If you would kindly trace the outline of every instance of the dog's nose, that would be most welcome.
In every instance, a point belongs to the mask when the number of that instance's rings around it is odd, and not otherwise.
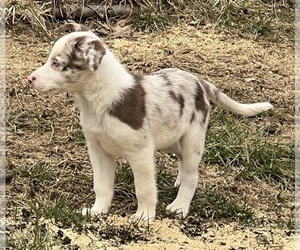
[[[28,76],[27,78],[30,84],[34,83],[32,82],[36,80],[36,77],[32,76]]]

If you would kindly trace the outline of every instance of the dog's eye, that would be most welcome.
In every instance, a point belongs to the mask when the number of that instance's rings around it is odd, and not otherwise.
[[[59,67],[60,66],[59,62],[55,59],[54,61],[53,59],[52,66],[54,69],[55,69]]]

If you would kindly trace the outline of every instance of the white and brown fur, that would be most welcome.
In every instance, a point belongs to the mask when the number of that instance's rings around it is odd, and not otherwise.
[[[138,207],[134,217],[150,220],[155,218],[157,195],[154,158],[155,150],[165,149],[177,155],[179,159],[179,170],[175,185],[178,189],[177,197],[171,204],[167,206],[167,210],[186,216],[198,182],[198,167],[202,157],[210,107],[213,104],[238,114],[246,116],[252,116],[273,107],[270,103],[240,104],[228,97],[210,83],[190,73],[174,68],[160,70],[151,75],[143,76],[137,76],[129,73],[104,44],[95,34],[89,31],[78,31],[63,36],[55,44],[46,63],[31,74],[28,79],[34,88],[41,92],[50,93],[71,92],[76,93],[78,104],[80,108],[80,121],[86,140],[94,177],[94,189],[96,196],[95,202],[91,209],[83,209],[83,214],[89,213],[96,214],[107,213],[111,205],[114,189],[115,168],[114,155],[126,158],[130,164],[134,174],[135,189],[138,202]]]

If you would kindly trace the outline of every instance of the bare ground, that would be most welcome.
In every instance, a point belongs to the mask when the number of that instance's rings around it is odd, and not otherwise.
[[[44,96],[33,90],[26,80],[27,75],[46,60],[51,47],[46,38],[36,37],[32,31],[18,33],[8,30],[6,52],[7,63],[6,68],[7,100],[7,173],[10,179],[7,185],[8,214],[7,223],[11,228],[15,224],[14,211],[28,206],[28,200],[54,201],[58,199],[66,199],[79,212],[86,202],[90,205],[92,188],[92,174],[85,146],[78,139],[78,113],[72,97],[66,95]],[[229,32],[224,33],[212,27],[197,29],[191,26],[183,25],[152,34],[133,33],[133,36],[118,39],[112,36],[103,38],[122,62],[133,72],[147,74],[165,67],[177,67],[199,74],[216,85],[230,96],[241,102],[270,101],[275,107],[275,115],[257,123],[267,123],[276,128],[283,140],[293,140],[294,136],[293,114],[294,110],[294,47],[287,41],[273,43],[248,37],[240,37]],[[246,227],[234,221],[219,221],[213,220],[205,223],[202,235],[195,237],[188,237],[181,229],[182,225],[171,219],[157,219],[151,227],[151,241],[113,246],[109,240],[100,242],[94,233],[79,234],[71,228],[61,230],[81,249],[97,249],[107,247],[107,249],[267,249],[294,249],[295,245],[293,236],[286,227],[281,228],[267,220],[277,214],[270,206],[270,200],[275,203],[279,191],[278,186],[261,182],[250,183],[245,181],[237,182],[219,166],[206,164],[199,169],[201,178],[199,189],[210,187],[216,189],[228,189],[228,195],[246,199],[252,204],[257,216],[264,219],[262,223],[253,227]],[[32,166],[42,162],[51,170],[50,182],[36,187],[35,183],[18,178],[17,172],[27,166]],[[293,211],[293,189],[286,189],[283,196],[289,201],[280,216],[287,221]],[[112,216],[115,222],[125,226],[128,220],[119,216]],[[58,227],[52,222],[46,221],[50,232],[56,234]],[[170,162],[166,165],[172,172],[174,161]],[[230,192],[231,187],[236,187],[236,192]]]

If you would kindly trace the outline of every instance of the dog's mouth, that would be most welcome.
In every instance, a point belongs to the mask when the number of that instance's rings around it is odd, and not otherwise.
[[[44,86],[43,85],[41,86],[38,85],[36,86],[33,85],[34,89],[35,89],[39,92],[45,95],[53,94],[57,94],[63,92],[61,89],[57,88],[53,87],[55,88],[47,88]]]
[[[57,88],[47,89],[39,88],[35,88],[37,91],[44,95],[57,94],[63,92]]]
[[[53,89],[42,91],[40,92],[43,94],[47,95],[54,94],[58,94],[64,92],[64,91],[59,90],[61,89],[54,88]]]
[[[46,95],[51,94],[55,94],[64,92],[66,91],[62,91],[64,90],[60,88],[55,86],[50,86],[46,84],[45,84],[42,82],[35,82],[31,83],[32,87],[37,91],[41,93]]]

